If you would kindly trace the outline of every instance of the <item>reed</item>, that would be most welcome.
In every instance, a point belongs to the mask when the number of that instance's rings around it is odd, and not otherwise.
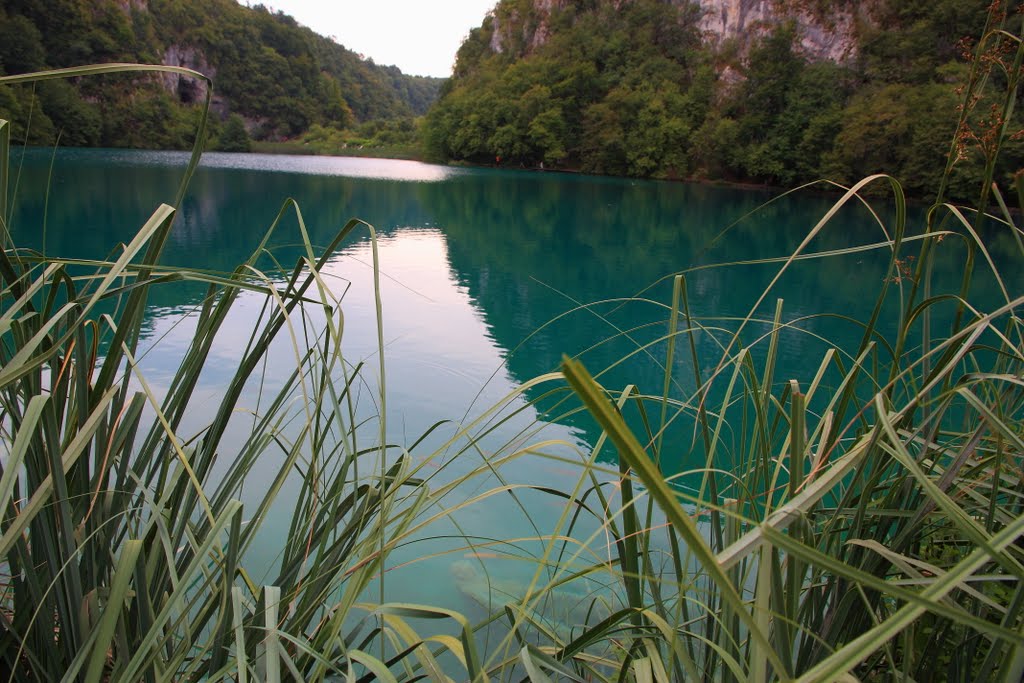
[[[967,139],[980,139],[971,118],[978,101],[995,111],[984,151],[987,173],[975,208],[948,204],[944,180],[921,225],[911,225],[902,189],[894,177],[870,176],[846,191],[792,255],[760,262],[776,264],[774,283],[799,261],[832,259],[849,252],[815,253],[814,238],[830,228],[830,219],[870,190],[886,189],[890,211],[875,213],[880,240],[869,248],[888,253],[888,277],[874,285],[876,302],[857,349],[830,346],[820,357],[806,359],[809,384],[777,375],[776,362],[781,335],[807,334],[802,319],[788,319],[781,299],[768,319],[759,314],[773,295],[769,284],[746,316],[729,324],[691,317],[686,272],[676,274],[664,338],[635,352],[663,369],[663,393],[645,396],[632,387],[606,387],[577,360],[566,358],[561,369],[572,392],[601,427],[621,462],[618,496],[601,497],[600,514],[618,552],[612,564],[580,569],[618,583],[624,609],[572,635],[522,647],[518,658],[533,680],[659,680],[766,681],[883,680],[1018,681],[1024,673],[1022,460],[1024,404],[1024,333],[1019,312],[1024,304],[1015,262],[996,264],[983,236],[1005,231],[1024,257],[1019,214],[1010,210],[992,175],[1000,148],[1010,135],[1024,49],[994,11],[976,56],[946,177]],[[971,284],[981,272],[995,281],[1003,299],[990,310],[977,310],[969,301]],[[961,283],[933,282],[932,264],[941,252],[956,254],[964,265]],[[681,453],[699,454],[704,466],[666,477]],[[685,379],[674,374],[673,355],[689,354],[695,375]],[[678,424],[693,425],[690,443],[680,443]],[[708,338],[716,340],[718,356],[699,353]],[[884,323],[894,308],[898,317],[893,335]],[[1024,207],[1024,186],[1019,179],[1014,193]]]
[[[205,138],[202,126],[174,203],[160,206],[129,244],[118,245],[107,261],[51,258],[18,248],[9,237],[7,203],[0,205],[3,252],[0,256],[0,433],[3,445],[0,544],[5,587],[0,614],[0,662],[4,680],[317,680],[373,672],[386,681],[397,662],[440,676],[435,658],[405,621],[410,617],[450,620],[464,637],[438,641],[475,676],[480,667],[467,623],[445,610],[414,606],[364,604],[390,553],[419,523],[415,515],[433,500],[414,474],[408,451],[385,443],[383,417],[364,422],[352,394],[367,370],[349,364],[342,350],[343,324],[340,304],[320,272],[330,255],[349,234],[370,226],[351,220],[322,251],[313,250],[296,204],[287,201],[249,260],[228,274],[165,268],[159,259]],[[181,280],[207,287],[195,320],[195,333],[171,379],[158,389],[141,370],[139,345],[148,291]],[[263,311],[214,407],[197,429],[196,390],[215,343],[242,293],[263,297]],[[280,541],[277,567],[264,586],[253,581],[244,560],[275,506],[290,504],[290,533]],[[263,270],[269,238],[287,214],[295,214],[306,254],[294,263]],[[178,68],[107,65],[2,79],[11,82],[139,71],[186,71]],[[282,383],[265,383],[263,363],[272,344],[290,344],[295,362]],[[273,467],[266,496],[244,512],[239,496],[249,474]],[[0,199],[8,196],[10,142],[8,122],[0,121]],[[245,436],[239,443],[224,436],[241,422]],[[368,384],[383,387],[382,365]],[[245,399],[260,396],[255,410]]]
[[[738,321],[703,320],[691,314],[686,271],[675,274],[662,337],[635,350],[663,372],[660,394],[607,385],[575,359],[527,383],[414,462],[423,438],[407,448],[387,443],[382,332],[374,369],[348,363],[341,305],[321,269],[344,238],[369,226],[352,220],[320,251],[310,244],[298,206],[287,201],[249,260],[229,274],[165,268],[159,256],[201,149],[202,129],[176,200],[158,208],[133,240],[98,262],[45,257],[17,248],[7,232],[8,127],[0,121],[0,277],[0,434],[4,448],[0,478],[0,550],[7,579],[0,616],[0,662],[8,680],[419,680],[644,681],[891,680],[1018,681],[1024,673],[1024,522],[1022,473],[1024,400],[1024,296],[1010,264],[1004,272],[987,250],[984,234],[1005,230],[1024,258],[1024,234],[992,176],[1012,118],[1024,50],[995,15],[980,42],[953,151],[967,139],[973,102],[996,100],[1002,114],[986,148],[988,174],[974,210],[944,202],[945,181],[921,226],[912,223],[899,182],[877,175],[845,190],[794,254],[759,262],[777,268],[773,284],[800,261],[833,259],[846,254],[813,252],[814,239],[867,190],[887,190],[891,219],[875,211],[880,238],[864,248],[887,253],[889,276],[874,284],[876,304],[856,349],[831,346],[807,363],[809,382],[778,376],[777,359],[783,335],[808,334],[779,301],[765,318],[771,284]],[[384,581],[390,552],[467,507],[526,489],[562,502],[561,518],[529,539],[494,539],[539,547],[522,590],[490,593],[491,614],[477,625],[446,607],[387,603]],[[147,291],[180,280],[207,287],[191,344],[167,387],[154,389],[137,361]],[[586,411],[602,428],[602,437],[578,458],[528,432],[502,447],[484,446],[514,401],[528,394],[554,418]],[[196,389],[214,343],[243,291],[262,297],[266,305],[215,408],[194,428]],[[291,520],[273,577],[259,586],[246,569],[246,556],[287,489]],[[578,483],[565,492],[505,482],[500,468],[528,453],[580,468]],[[268,240],[286,215],[295,217],[306,254],[294,264],[265,269]],[[285,382],[268,383],[260,369],[272,344],[290,344],[296,362]],[[1004,300],[985,312],[970,304],[970,284],[982,268],[997,282]],[[244,514],[239,494],[251,471],[274,465],[267,496]],[[931,280],[933,260],[950,251],[964,262],[963,281],[951,287]],[[173,67],[109,65],[10,78],[2,82]],[[435,474],[469,451],[486,456],[469,473],[445,481]],[[377,413],[367,421],[354,393],[361,383],[374,388]],[[498,482],[454,505],[448,497],[487,476]],[[424,620],[449,626],[451,635],[421,635]],[[247,421],[240,444],[224,436],[241,418]],[[244,399],[261,396],[249,417],[238,416]],[[679,356],[689,359],[693,376],[676,376]],[[611,449],[619,466],[600,464]],[[1014,192],[1024,206],[1024,182]]]

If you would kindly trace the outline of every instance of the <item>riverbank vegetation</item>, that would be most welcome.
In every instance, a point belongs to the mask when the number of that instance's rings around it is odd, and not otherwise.
[[[433,158],[547,167],[563,166],[593,173],[642,177],[720,179],[791,187],[825,177],[849,184],[871,173],[885,172],[897,177],[908,192],[919,196],[935,190],[944,168],[945,144],[956,130],[959,96],[954,89],[966,78],[972,37],[985,20],[989,0],[884,0],[847,7],[834,3],[793,10],[793,15],[752,31],[745,45],[739,38],[716,43],[700,32],[701,11],[694,5],[643,0],[628,2],[550,3],[504,0],[460,48],[454,73],[425,121],[424,148]],[[846,41],[848,54],[836,58],[817,55],[802,45],[805,31],[834,32],[833,43]],[[972,156],[956,167],[953,188],[978,186],[985,162]],[[1023,158],[1020,140],[1008,142],[997,177],[1004,183]],[[794,21],[801,11],[821,13],[820,28],[799,27]],[[1014,8],[1002,3],[1012,23],[1021,21]],[[989,107],[981,106],[977,118],[983,120]]]
[[[400,119],[368,121],[343,130],[333,127],[313,124],[307,132],[293,140],[277,142],[266,141],[253,143],[251,147],[253,151],[268,153],[305,154],[403,159],[420,159],[422,155],[418,134],[418,120],[404,118]]]
[[[246,7],[232,0],[49,0],[45,2],[6,0],[0,4],[0,74],[14,74],[103,62],[133,62],[191,67],[215,78],[216,92],[206,130],[211,135],[210,148],[240,151],[237,123],[242,122],[247,136],[260,142],[298,138],[316,125],[341,133],[369,122],[407,121],[424,113],[435,99],[443,79],[405,75],[395,67],[378,65],[297,23],[292,17],[264,6]],[[61,145],[170,149],[190,149],[206,84],[186,74],[135,74],[97,79],[74,79],[0,88],[0,115],[11,121],[13,140],[35,145],[53,145],[59,137]]]
[[[9,680],[412,680],[651,681],[882,680],[1019,681],[1024,670],[1024,432],[1024,299],[1016,265],[995,262],[986,241],[1005,240],[1024,259],[1024,233],[1010,204],[1024,205],[1024,181],[1000,183],[1001,153],[1018,133],[1012,126],[1024,54],[1019,28],[994,12],[968,66],[957,133],[933,189],[936,200],[919,223],[908,216],[902,185],[890,176],[871,176],[849,187],[794,253],[720,268],[772,267],[776,281],[800,260],[830,260],[862,250],[887,255],[887,276],[862,287],[877,303],[867,320],[820,311],[791,316],[768,286],[737,321],[691,316],[686,270],[668,276],[674,282],[658,341],[635,350],[660,370],[661,387],[601,386],[602,371],[573,360],[517,389],[550,419],[586,410],[602,433],[578,458],[539,437],[491,449],[484,437],[502,417],[500,404],[438,447],[387,443],[384,338],[369,361],[345,356],[343,307],[322,268],[345,235],[371,228],[353,220],[317,252],[297,219],[304,255],[291,265],[276,262],[262,244],[231,274],[166,269],[158,259],[202,148],[197,145],[178,193],[105,262],[47,258],[11,244],[8,229],[9,125],[0,124],[0,278],[0,440],[0,548],[6,579],[0,613],[0,665]],[[491,593],[487,618],[474,625],[445,607],[387,603],[385,567],[393,550],[447,517],[446,494],[460,486],[474,487],[470,504],[531,493],[559,502],[562,517],[531,539],[469,539],[458,549],[503,554],[531,563],[533,579],[517,589]],[[208,289],[181,364],[160,387],[149,381],[139,362],[147,291],[181,280],[201,282]],[[263,321],[245,340],[213,409],[195,410],[201,375],[225,321],[244,290],[262,297]],[[839,254],[816,251],[816,238],[868,188],[877,188],[887,210],[876,209],[877,239]],[[501,483],[477,492],[478,480],[528,453],[577,469],[579,482],[570,490]],[[815,334],[827,349],[806,360],[806,383],[775,374],[782,337]],[[977,153],[983,165],[972,206],[999,207],[992,216],[948,201],[958,162]],[[279,566],[263,583],[250,576],[244,559],[255,544],[281,543]],[[295,367],[280,386],[266,381],[265,352],[275,342],[294,349]],[[245,511],[238,499],[248,474],[258,467],[273,472],[265,498]],[[969,295],[977,278],[993,278],[1002,297],[989,309],[976,308]],[[852,324],[863,332],[856,349],[829,345],[828,324]],[[941,257],[963,263],[959,282],[935,282],[930,266]],[[470,453],[476,464],[454,481],[440,484],[434,473]],[[260,532],[272,515],[291,514],[287,534],[273,540]],[[356,394],[370,390],[377,412],[364,414]],[[288,202],[272,224],[302,211]],[[530,556],[515,552],[528,543],[541,550]],[[75,70],[84,78],[105,68]]]

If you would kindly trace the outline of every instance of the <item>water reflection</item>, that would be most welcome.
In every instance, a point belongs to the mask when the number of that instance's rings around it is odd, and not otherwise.
[[[354,178],[377,179],[410,182],[440,182],[465,172],[455,168],[421,163],[416,161],[345,157],[311,156],[275,156],[214,152],[204,155],[202,166],[208,169],[214,168],[251,171],[262,171],[323,176],[341,176]]]
[[[313,245],[326,245],[350,218],[359,217],[378,229],[390,440],[409,445],[438,420],[452,420],[425,445],[430,449],[527,380],[556,368],[563,354],[579,355],[613,389],[631,382],[650,394],[661,392],[665,346],[657,341],[667,330],[670,275],[687,269],[692,311],[709,328],[735,329],[737,317],[746,315],[779,268],[778,264],[702,269],[712,263],[761,260],[789,255],[832,204],[831,197],[786,197],[744,218],[770,198],[765,193],[703,186],[499,171],[456,170],[381,160],[208,155],[195,178],[165,253],[165,263],[224,272],[245,261],[290,197],[297,202]],[[49,183],[49,153],[30,150],[21,166],[12,225],[17,243],[65,256],[102,259],[118,242],[128,241],[160,202],[172,202],[187,156],[171,153],[71,150],[59,154]],[[823,312],[864,318],[887,271],[885,251],[796,264],[778,283],[757,314],[767,319],[781,297],[787,322]],[[358,231],[330,260],[323,274],[339,296],[344,292],[345,350],[350,363],[368,362],[358,400],[360,415],[374,414],[377,341],[372,258],[367,231]],[[396,564],[462,545],[442,536],[524,537],[548,530],[561,513],[563,501],[525,491],[520,498],[533,517],[506,497],[461,512],[458,527],[437,525],[429,550],[413,545],[395,555]],[[204,288],[177,283],[151,292],[144,369],[155,391],[166,385],[189,339]],[[781,336],[777,380],[810,379],[824,346],[815,334],[851,348],[860,340],[861,329],[837,317],[809,317]],[[261,300],[246,295],[213,351],[197,400],[213,402],[260,312]],[[509,419],[435,478],[456,477],[480,465],[489,447],[527,438],[541,414],[525,400],[542,396],[540,388],[512,401]],[[430,600],[459,607],[461,598],[449,575],[449,558],[394,570],[415,580],[393,582],[391,599],[422,602],[424,584],[435,588]],[[884,238],[867,208],[853,204],[807,248],[811,251],[835,250]],[[506,481],[543,484],[569,491],[577,474],[550,459],[528,455],[501,469]],[[258,266],[291,268],[304,254],[296,212],[289,207]],[[584,415],[546,426],[547,437],[562,442],[554,451],[569,458],[597,440],[597,430]],[[956,283],[964,258],[948,239],[938,253],[936,281]],[[723,335],[710,331],[695,335],[704,377],[715,367]],[[694,390],[690,354],[677,353],[672,371],[678,397]],[[292,367],[288,343],[276,349],[262,376],[271,385]],[[972,294],[979,300],[995,299],[992,280],[979,278]],[[255,565],[271,566],[272,543],[255,549]],[[758,323],[748,328],[741,343],[752,344],[768,327]],[[289,519],[272,515],[270,533],[284,533]],[[899,304],[897,287],[885,315],[890,325]],[[680,438],[679,467],[686,463],[688,438]],[[468,496],[494,483],[482,478]],[[247,495],[258,496],[266,489],[254,483]],[[995,252],[1009,237],[989,241]],[[539,409],[555,411],[549,399]],[[684,436],[693,425],[678,424]]]
[[[601,378],[612,388],[636,383],[641,390],[659,394],[664,378],[664,345],[651,343],[665,335],[670,274],[691,269],[687,281],[692,313],[710,326],[734,330],[736,318],[746,315],[779,268],[778,264],[698,269],[709,264],[760,260],[789,255],[834,202],[834,198],[803,194],[774,201],[764,192],[707,186],[505,171],[455,169],[386,160],[215,154],[204,157],[166,251],[164,262],[227,272],[247,257],[290,197],[297,203],[314,246],[326,244],[354,216],[373,224],[389,245],[382,267],[389,292],[385,305],[389,332],[403,330],[389,345],[389,362],[403,368],[392,376],[405,378],[408,365],[446,367],[446,408],[460,416],[481,385],[500,368],[514,385],[556,368],[563,354],[581,354],[592,371],[616,366]],[[100,258],[118,242],[129,240],[159,202],[171,201],[188,155],[177,153],[74,150],[61,151],[46,194],[49,152],[32,149],[25,158],[17,193],[14,232],[19,242],[57,254]],[[802,322],[782,336],[777,377],[807,380],[824,346],[817,335],[852,349],[862,334],[858,326],[823,312],[865,319],[873,303],[873,292],[885,277],[888,255],[884,250],[794,264],[766,299],[757,316],[771,318],[777,298],[784,299],[783,318]],[[836,250],[882,240],[886,236],[867,207],[851,203],[805,250]],[[304,255],[296,211],[288,206],[259,267],[291,266]],[[187,309],[202,299],[204,288],[180,285],[158,288],[151,294],[152,320]],[[423,384],[413,372],[408,383],[394,383],[395,410],[414,422],[421,411]],[[955,283],[963,265],[963,254],[946,244],[940,250],[935,279]],[[718,362],[722,336],[708,332],[696,335],[704,375]],[[678,396],[692,392],[694,371],[688,354],[677,354],[673,371]],[[369,233],[358,230],[339,262],[354,262]],[[373,340],[372,325],[350,326],[349,344]],[[974,294],[981,301],[995,296],[992,280],[978,279]],[[570,421],[591,443],[596,433],[584,417]],[[768,326],[752,324],[741,342],[752,345]],[[899,292],[895,292],[882,326],[894,326]],[[622,303],[621,298],[637,294],[643,299]],[[449,279],[429,274],[440,267]],[[47,230],[38,231],[45,210]]]

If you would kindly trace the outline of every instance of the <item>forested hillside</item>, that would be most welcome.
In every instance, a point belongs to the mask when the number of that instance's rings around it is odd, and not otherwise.
[[[297,136],[315,125],[340,130],[359,122],[406,119],[423,114],[435,99],[443,79],[406,76],[394,67],[379,66],[300,25],[288,16],[259,6],[249,9],[232,0],[0,0],[0,73],[10,74],[104,62],[136,62],[188,66],[214,78],[214,134],[228,138],[280,140]],[[33,88],[0,87],[0,116],[14,120],[14,137],[35,144],[51,144],[59,137],[64,145],[181,148],[191,145],[198,105],[205,93],[203,82],[171,75],[146,77],[106,77],[40,83]]]
[[[970,68],[963,56],[984,25],[990,0],[905,0],[788,2],[645,0],[503,0],[460,48],[454,75],[425,123],[424,140],[433,158],[519,165],[576,168],[586,172],[645,177],[706,178],[761,182],[786,186],[825,177],[847,182],[883,170],[893,173],[913,192],[934,188],[943,170],[959,112],[957,86],[966,79]],[[962,182],[979,172],[984,162],[975,150],[987,127],[1003,123],[985,120],[987,104],[978,102],[972,128],[958,152]],[[711,29],[757,4],[759,11],[777,11],[735,35],[714,35]],[[1003,157],[1003,175],[1016,170],[1022,160],[1020,142]],[[992,78],[1007,78],[1001,55],[991,55]],[[1015,4],[1009,8],[1012,22],[1021,20]]]

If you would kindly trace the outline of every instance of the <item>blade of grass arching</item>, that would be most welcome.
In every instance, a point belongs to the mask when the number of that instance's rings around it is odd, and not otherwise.
[[[529,658],[535,670],[539,671],[541,675],[545,675],[538,668],[542,666],[550,670],[559,674],[563,680],[571,681],[574,683],[587,683],[587,679],[581,678],[579,674],[542,650],[530,644],[525,644],[520,652],[520,660],[526,668],[526,658]],[[527,672],[531,671],[528,667]]]
[[[286,287],[288,294],[284,308],[275,312],[274,316],[265,326],[240,363],[226,390],[219,409],[208,431],[208,436],[204,440],[204,447],[209,451],[216,449],[239,398],[245,387],[246,382],[265,355],[270,343],[274,340],[292,312],[297,307],[309,288],[315,283],[315,279],[309,276],[302,278],[302,263],[300,262],[293,271]],[[314,266],[317,271],[322,269],[337,247],[355,228],[364,223],[354,220],[348,222],[342,230],[328,244],[324,253]]]
[[[958,207],[949,205],[947,209],[957,220],[970,237],[974,247],[980,250],[989,268],[989,272],[994,279],[1005,301],[1010,302],[1012,298],[1001,274],[986,244],[986,240],[983,239],[972,224]],[[961,301],[967,301],[966,293],[971,281],[970,274],[970,265],[973,261],[973,249],[967,253],[967,262],[964,267],[965,273],[960,292]],[[958,312],[962,314],[962,304]]]
[[[885,174],[877,174],[865,178],[848,188],[842,197],[833,204],[825,214],[812,228],[798,246],[782,261],[782,265],[769,283],[762,291],[741,324],[731,336],[729,343],[722,355],[723,362],[734,345],[738,343],[744,329],[778,282],[788,270],[790,265],[802,257],[804,250],[842,208],[854,198],[860,198],[860,191],[879,180],[887,182],[892,189],[896,206],[896,226],[891,243],[895,260],[904,235],[906,219],[906,203],[902,188],[894,178]],[[884,283],[866,329],[860,348],[870,341],[870,335],[881,312],[886,286]]]
[[[772,666],[780,677],[787,678],[785,668],[771,647],[767,634],[763,633],[747,609],[735,586],[731,583],[695,524],[682,508],[661,474],[646,455],[642,447],[581,363],[564,357],[562,367],[566,380],[601,426],[607,431],[620,454],[636,472],[660,506],[667,519],[681,535],[721,594],[724,602],[735,611],[748,629],[751,637],[765,650]]]
[[[41,394],[31,397],[21,418],[21,423],[2,465],[3,473],[0,479],[0,511],[6,511],[14,495],[20,474],[22,463],[35,433],[38,422],[50,397]]]
[[[433,680],[444,680],[444,675],[438,663],[425,644],[423,639],[416,632],[405,620],[393,614],[384,614],[384,621],[385,625],[399,636],[408,650],[407,654],[415,655],[419,669],[426,672],[426,676]]]
[[[25,288],[20,293],[12,303],[5,307],[0,316],[0,336],[7,334],[16,320],[33,312],[33,299],[43,288],[48,287],[62,270],[63,266],[58,263],[50,263],[44,267],[43,271]]]
[[[229,279],[191,274],[188,278],[207,282],[210,286],[198,319],[197,328],[186,356],[182,361],[179,372],[175,374],[168,392],[164,409],[173,427],[177,425],[198,378],[197,370],[205,364],[211,344],[240,290],[253,288],[243,279],[251,276],[253,266],[288,207],[286,203],[256,249],[245,263],[237,267]],[[162,439],[159,431],[152,432],[143,450],[148,450],[156,446],[152,439]],[[260,287],[256,291],[267,292],[272,286]],[[215,285],[223,286],[223,290],[218,290]]]
[[[552,679],[546,675],[535,661],[532,653],[525,644],[520,651],[520,660],[526,672],[528,679],[533,683],[553,683]]]
[[[351,649],[346,652],[346,656],[363,666],[373,674],[377,680],[387,683],[397,683],[397,680],[384,663],[372,655],[361,650],[355,649]]]
[[[55,343],[52,334],[55,330],[59,330],[67,318],[74,313],[76,308],[75,304],[68,303],[42,324],[31,338],[18,345],[18,349],[15,353],[0,370],[0,389],[29,375],[36,372],[41,365],[57,354],[63,344],[72,333],[65,333],[66,336]],[[37,354],[38,349],[42,350]]]
[[[126,347],[122,350],[132,371],[132,375],[140,385],[156,417],[156,422],[163,427],[166,440],[190,482],[204,513],[211,525],[215,518],[215,514],[206,495],[205,490],[180,440],[169,423],[160,406],[159,402],[139,368],[136,360]]]
[[[485,683],[489,680],[481,665],[481,660],[477,650],[472,626],[464,616],[452,610],[436,607],[428,607],[405,603],[389,603],[376,606],[364,606],[365,609],[383,614],[392,614],[402,617],[421,618],[434,620],[441,619],[449,619],[459,624],[462,653],[460,659],[464,660],[470,681]]]
[[[245,354],[239,368],[227,387],[211,424],[193,455],[194,467],[189,465],[189,475],[195,482],[204,480],[213,464],[221,436],[236,406],[244,385],[252,371],[256,368],[265,348],[271,342],[266,336],[280,329],[281,325],[275,325],[273,332],[264,328],[258,349]],[[189,376],[180,393],[174,397],[174,421],[179,420],[187,407],[189,397],[197,379],[202,364],[198,363],[186,370]],[[200,487],[193,484],[192,488],[176,491],[173,495],[180,501],[175,505],[189,507],[197,500],[205,506],[204,493]],[[174,434],[174,423],[168,417],[160,417],[166,434]],[[179,520],[174,533],[177,538],[183,533],[185,520]],[[227,307],[216,313],[218,326],[227,314]],[[175,440],[168,440],[164,437],[165,443],[176,451],[180,451]],[[208,344],[199,352],[205,354],[208,350]],[[151,432],[150,441],[158,432]]]
[[[48,80],[76,78],[108,74],[135,73],[172,73],[204,81],[206,85],[206,94],[193,145],[191,157],[179,186],[174,205],[179,208],[183,199],[192,176],[197,166],[206,142],[206,129],[213,92],[212,80],[198,71],[178,66],[119,63],[110,63],[97,65],[81,66],[31,73],[0,77],[0,84],[35,83]]]

